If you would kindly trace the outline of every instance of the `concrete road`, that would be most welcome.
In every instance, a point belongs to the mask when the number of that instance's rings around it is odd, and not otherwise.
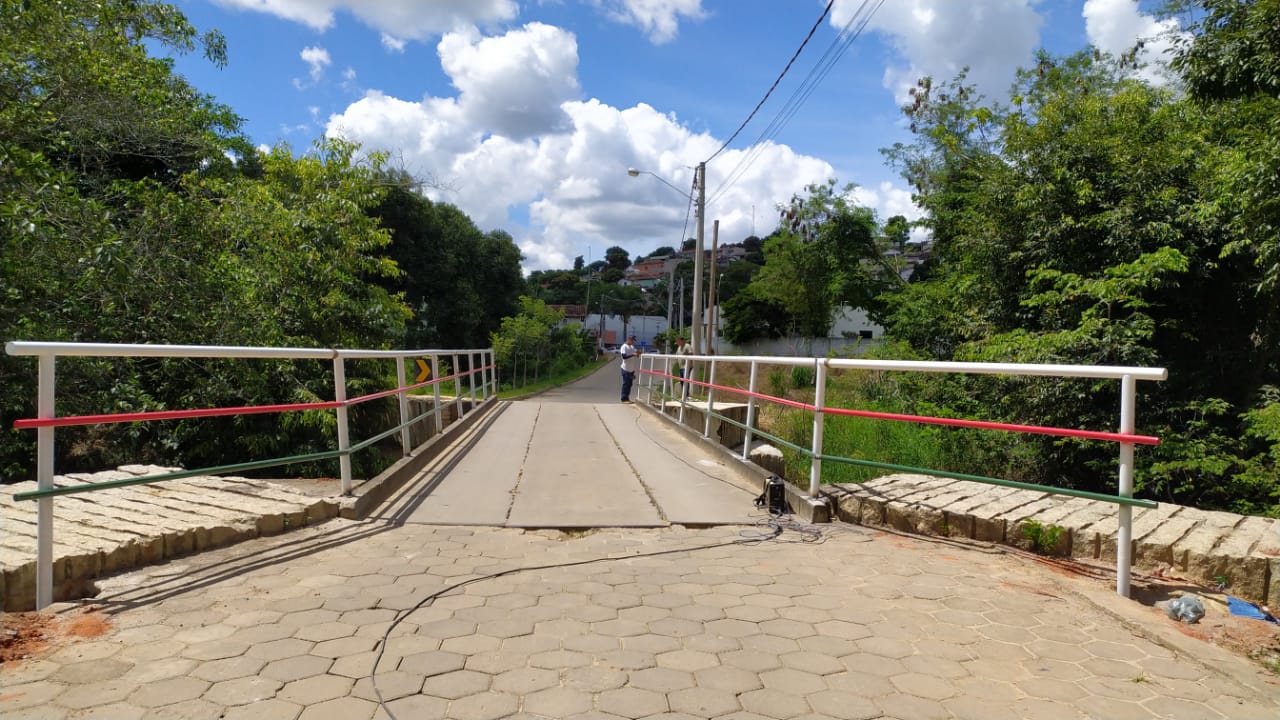
[[[663,527],[673,524],[695,526],[756,523],[762,517],[753,505],[755,491],[740,480],[732,460],[678,431],[660,417],[619,400],[620,372],[617,362],[612,362],[583,380],[527,399],[506,403],[455,443],[454,451],[425,468],[406,490],[376,516],[411,523],[442,525],[481,525],[536,528]]]

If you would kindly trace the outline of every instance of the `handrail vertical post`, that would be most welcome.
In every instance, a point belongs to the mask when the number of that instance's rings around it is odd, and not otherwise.
[[[748,461],[750,456],[750,449],[753,438],[754,419],[758,372],[758,362],[754,358],[751,362],[749,381],[748,409],[746,417],[746,427],[742,452],[742,461]]]
[[[400,417],[400,424],[404,426],[400,432],[403,456],[408,456],[411,452],[410,430],[406,424],[409,419],[409,408],[406,388],[407,384],[405,357],[396,357],[396,368],[398,388],[402,391],[397,394]]]
[[[664,359],[664,377],[662,385],[662,406],[664,413],[667,399],[673,396],[675,390],[674,386],[674,382],[671,377],[672,373],[672,362],[669,357]]]
[[[823,447],[825,412],[824,414],[825,401],[827,368],[826,362],[815,361],[816,368],[815,377],[815,390],[812,453],[811,462],[809,496],[818,499],[821,480],[821,471]]]
[[[1129,597],[1130,591],[1132,548],[1132,505],[1120,505],[1117,535],[1117,580],[1116,591],[1119,596]],[[1120,433],[1132,434],[1135,429],[1136,393],[1136,379],[1131,375],[1124,375],[1121,380]],[[1134,484],[1134,442],[1121,442],[1119,450],[1119,463],[1118,494],[1123,497],[1132,497]]]
[[[645,400],[646,404],[652,406],[653,402],[653,377],[652,373],[656,367],[656,363],[649,359],[649,372],[645,373]],[[640,366],[643,371],[645,363],[648,359],[642,355],[641,357]]]
[[[37,499],[37,547],[36,610],[42,609],[53,603],[53,549],[54,497],[47,496]],[[37,416],[42,419],[55,417],[55,372],[56,354],[42,352],[39,356],[38,377],[38,397]],[[50,490],[54,488],[54,453],[55,431],[54,427],[42,427],[37,429],[37,482],[39,490]]]
[[[710,437],[711,425],[714,403],[715,390],[714,385],[716,381],[716,362],[713,358],[710,362],[708,384],[707,403],[703,437]]]
[[[475,364],[476,354],[468,350],[467,356],[468,360],[468,383],[471,406],[474,409],[476,405],[476,391],[475,387],[476,381],[476,369]]]
[[[349,414],[346,404],[347,396],[344,361],[343,357],[339,354],[333,358],[334,370],[335,400],[341,404],[336,408],[338,443],[339,450],[343,453],[339,456],[341,484],[342,495],[350,495],[352,491],[352,472],[351,459],[349,451],[350,442],[348,418]]]
[[[436,353],[431,354],[432,372],[434,381],[432,385],[434,398],[433,405],[433,410],[435,418],[436,432],[439,435],[443,430],[443,423],[440,391],[441,375],[440,376],[439,357]]]
[[[490,384],[491,380],[492,364],[490,360],[491,351],[486,349],[480,352],[481,361],[483,369],[481,375],[482,391],[481,395],[482,401],[488,401],[490,394]]]
[[[452,361],[451,373],[453,376],[453,380],[455,403],[455,419],[457,420],[462,418],[464,414],[462,406],[462,396],[461,383],[459,375],[460,371],[459,355],[456,352],[451,355]]]

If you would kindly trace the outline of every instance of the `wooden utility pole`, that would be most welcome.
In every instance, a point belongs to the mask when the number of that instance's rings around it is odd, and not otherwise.
[[[708,353],[714,352],[715,342],[716,312],[717,303],[716,296],[716,275],[718,263],[718,232],[719,220],[714,220],[713,229],[710,262],[708,294],[707,332],[706,336],[707,348]]]

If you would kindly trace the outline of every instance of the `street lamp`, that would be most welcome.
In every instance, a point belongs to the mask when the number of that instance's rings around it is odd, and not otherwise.
[[[691,335],[692,345],[696,354],[706,354],[702,342],[702,315],[703,311],[702,284],[705,225],[705,161],[695,167],[695,186],[697,190],[696,198],[685,192],[655,173],[630,168],[626,171],[630,177],[637,177],[642,174],[650,175],[677,192],[691,202],[695,202],[697,219],[696,230],[695,261],[693,297],[693,316],[694,320]]]

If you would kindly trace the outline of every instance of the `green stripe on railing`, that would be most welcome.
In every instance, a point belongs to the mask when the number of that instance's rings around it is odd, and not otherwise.
[[[280,466],[316,460],[330,459],[346,454],[340,450],[327,451],[267,460],[180,471],[158,475],[146,476],[81,485],[57,487],[51,489],[17,493],[13,496],[15,501],[32,500],[46,497],[75,494],[107,489],[152,483],[183,478],[210,475],[217,475],[245,470]]]
[[[812,456],[812,450],[792,443],[782,438],[763,431],[758,429],[752,429],[747,425],[717,413],[712,412],[712,416],[717,418],[724,422],[750,432],[755,436],[764,437],[793,450],[807,456]]]
[[[417,421],[417,418],[401,424],[349,447],[348,452],[354,453],[367,448],[379,441],[398,433],[399,431]]]
[[[1070,496],[1144,508],[1157,508],[1159,504],[1154,501],[1055,487],[968,474],[849,458],[825,455],[820,457],[824,461],[839,462],[848,464],[966,480],[989,484]]]
[[[1157,508],[1159,503],[1153,501],[1036,484],[940,470],[834,456],[819,456],[822,460],[906,472],[968,480],[983,483],[1102,501],[1122,505],[1147,508]],[[711,415],[724,422],[754,434],[771,440],[807,456],[812,456],[812,451],[808,448],[801,447],[771,434],[749,427],[745,424],[712,411]]]

